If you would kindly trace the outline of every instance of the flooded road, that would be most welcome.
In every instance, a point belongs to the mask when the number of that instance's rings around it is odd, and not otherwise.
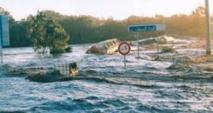
[[[8,112],[47,113],[68,113],[72,112],[77,113],[98,113],[102,112],[123,113],[142,113],[140,112],[149,113],[177,113],[175,112],[187,113],[191,112],[198,113],[213,113],[213,79],[211,78],[213,74],[209,73],[198,73],[184,74],[180,71],[170,71],[166,69],[173,63],[171,62],[161,61],[149,61],[140,59],[136,59],[136,54],[133,50],[127,57],[127,69],[125,70],[123,66],[123,56],[118,54],[112,55],[99,55],[85,54],[85,52],[89,47],[89,45],[73,45],[73,51],[74,52],[52,57],[42,57],[35,54],[31,48],[4,49],[5,56],[4,57],[6,64],[12,67],[31,67],[52,66],[54,64],[66,62],[77,62],[80,72],[86,76],[91,77],[86,79],[67,81],[62,82],[42,83],[33,82],[26,80],[24,76],[16,77],[10,77],[4,72],[4,68],[1,66],[0,77],[0,112]],[[141,54],[142,57],[148,57],[145,55]],[[146,51],[151,53],[153,51]]]

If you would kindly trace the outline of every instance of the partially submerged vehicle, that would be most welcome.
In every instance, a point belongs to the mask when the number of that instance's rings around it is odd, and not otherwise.
[[[51,70],[47,71],[43,70],[43,72],[41,69],[39,73],[33,74],[28,75],[27,78],[28,79],[32,81],[39,82],[47,82],[62,81],[66,79],[69,79],[78,75],[79,74],[78,71],[77,65],[74,61],[74,63],[70,63],[65,65],[59,65],[58,67],[54,68]]]
[[[110,55],[115,53],[116,52],[117,52],[119,44],[120,44],[120,41],[117,39],[108,39],[110,40],[103,41],[98,43],[94,45],[86,51],[86,53],[91,54],[106,54]]]
[[[75,62],[71,62],[73,63],[60,64],[56,66],[44,67],[38,67],[20,68],[15,68],[8,70],[7,76],[8,75],[12,77],[13,76],[21,76],[19,75],[26,77],[26,79],[31,80],[29,81],[42,82],[47,82],[62,81],[66,79],[71,79],[79,75],[77,64]]]

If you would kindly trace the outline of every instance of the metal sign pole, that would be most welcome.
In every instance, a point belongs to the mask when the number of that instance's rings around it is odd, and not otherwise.
[[[0,53],[1,57],[0,61],[1,59],[1,64],[3,64],[3,49],[2,51],[3,47],[2,48],[3,44],[3,38],[2,25],[2,17],[0,17],[1,18],[0,21]]]
[[[137,58],[140,58],[140,52],[139,43],[139,39],[138,42],[137,47],[138,45],[137,50]]]
[[[0,36],[0,48],[1,60],[1,64],[3,64],[3,49],[2,44],[3,46],[2,39]]]
[[[160,52],[160,44],[159,46],[160,42],[160,38],[158,36],[157,41],[157,58],[159,58]]]
[[[124,69],[126,69],[126,55],[124,55]]]
[[[136,58],[138,58],[139,60],[140,56],[140,48],[139,41],[140,37],[139,39],[139,35],[140,34],[136,33],[136,37],[138,41],[137,44],[137,54]]]

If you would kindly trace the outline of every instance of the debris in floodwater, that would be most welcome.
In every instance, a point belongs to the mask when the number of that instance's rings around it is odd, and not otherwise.
[[[174,47],[169,46],[165,46],[161,48],[161,53],[172,53],[177,51],[173,48]]]
[[[192,68],[190,64],[193,63],[193,59],[191,57],[187,56],[181,56],[177,57],[174,57],[173,59],[173,63],[170,67],[166,68],[170,70],[183,71],[188,71],[192,70]]]
[[[43,82],[51,82],[59,80],[63,77],[62,76],[59,71],[54,71],[52,72],[48,72],[44,74],[40,73],[34,75],[30,75],[25,78],[31,80],[29,81]]]
[[[86,51],[86,53],[91,54],[91,53],[94,54],[114,54],[118,49],[118,48],[120,41],[117,39],[108,39],[110,40],[106,40],[98,43],[94,45],[89,49]]]
[[[32,74],[31,72],[29,75],[29,72],[26,78],[30,80],[30,81],[41,82],[49,82],[60,81],[64,79],[67,79],[72,78],[78,75],[78,69],[76,63],[69,63],[69,67],[65,65],[62,65],[62,67],[60,67],[57,69],[54,68],[53,70],[48,70],[40,69],[40,71],[36,73]]]
[[[175,112],[175,110],[182,112],[211,112],[212,100],[212,88],[213,74],[211,68],[213,65],[210,58],[196,54],[192,55],[191,49],[185,48],[181,48],[184,54],[180,53],[180,49],[175,48],[177,52],[162,53],[158,54],[154,51],[148,50],[144,50],[141,54],[141,59],[135,59],[135,51],[131,51],[131,53],[128,57],[128,64],[129,66],[127,70],[123,70],[122,59],[119,54],[111,55],[98,55],[84,54],[90,45],[78,45],[73,47],[73,53],[64,54],[60,56],[41,60],[35,57],[33,53],[24,56],[21,52],[26,52],[26,49],[11,49],[18,53],[15,55],[9,55],[5,56],[6,61],[10,65],[0,66],[0,75],[7,76],[0,79],[0,90],[1,94],[0,99],[1,104],[0,109],[4,111],[11,110],[23,110],[23,106],[29,107],[29,112],[43,111],[44,105],[55,112],[55,109],[63,110],[63,107],[70,108],[79,108],[79,105],[88,106],[92,109],[101,109],[110,106],[114,109],[113,102],[124,105],[125,109],[135,109],[135,106],[141,106],[137,108],[142,110],[147,109],[151,110],[152,107],[157,108],[162,111]],[[67,65],[56,65],[56,70],[54,70],[53,65],[59,63],[64,63],[61,61],[72,62],[77,62],[79,70],[79,75],[77,76],[69,77],[62,75],[59,69],[61,67],[70,67]],[[196,109],[190,107],[198,105],[202,107]],[[120,106],[113,111],[114,112],[119,112]],[[43,70],[39,71],[42,66]],[[155,58],[159,55],[159,59]],[[14,77],[6,77],[13,75]],[[112,99],[112,103],[108,101]],[[62,82],[55,82],[57,81],[64,81]],[[181,106],[178,109],[177,106]],[[108,112],[107,110],[102,112]]]

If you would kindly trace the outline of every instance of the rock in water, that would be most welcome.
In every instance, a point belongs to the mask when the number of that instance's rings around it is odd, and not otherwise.
[[[165,46],[161,48],[161,53],[172,53],[177,51],[172,47],[168,46],[167,46]]]
[[[189,64],[194,62],[193,59],[188,56],[180,56],[182,57],[178,57],[174,58],[173,63],[173,64],[169,67],[166,69],[173,70],[186,71],[191,70],[191,65]]]

